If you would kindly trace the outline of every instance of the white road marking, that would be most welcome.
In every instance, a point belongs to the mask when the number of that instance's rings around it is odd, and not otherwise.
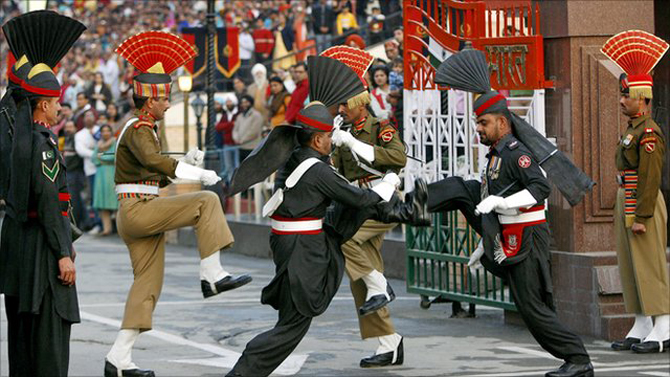
[[[214,305],[237,304],[243,304],[256,303],[260,304],[260,296],[255,298],[233,298],[217,300],[194,300],[172,301],[159,301],[158,306],[174,305]],[[121,307],[125,306],[125,302],[123,303],[102,303],[80,304],[80,308],[92,308],[115,307]],[[419,297],[407,296],[396,297],[396,301],[419,301]],[[333,301],[353,301],[353,296],[339,296],[333,298]],[[481,309],[477,306],[477,310]]]
[[[205,351],[221,357],[217,358],[199,359],[169,360],[172,362],[194,364],[219,367],[231,369],[242,354],[216,345],[195,342],[176,335],[154,329],[143,334],[174,344],[183,346],[187,346]],[[290,355],[274,372],[275,374],[288,376],[298,373],[309,355]],[[121,322],[117,320],[81,311],[81,318],[87,320],[118,328],[121,326]]]
[[[514,346],[505,346],[501,347],[496,348],[512,352],[515,352],[530,355],[548,359],[557,360],[556,358],[547,352],[530,349],[522,347]],[[610,364],[603,364],[592,361],[593,367],[605,366]]]
[[[667,364],[653,365],[644,364],[644,365],[629,366],[623,367],[601,368],[595,368],[595,375],[600,375],[605,372],[621,372],[625,371],[648,370],[664,368],[666,369],[668,368]],[[519,372],[501,373],[483,374],[469,375],[464,375],[464,377],[505,377],[528,376],[541,376],[545,374],[548,370],[538,370],[534,371]]]
[[[670,377],[670,372],[641,372],[638,374],[644,375],[662,377]]]

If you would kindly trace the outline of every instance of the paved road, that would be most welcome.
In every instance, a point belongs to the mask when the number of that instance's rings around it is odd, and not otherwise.
[[[398,332],[405,336],[405,363],[401,367],[367,370],[358,367],[359,359],[373,352],[376,347],[373,341],[360,341],[353,305],[346,277],[340,291],[326,313],[314,320],[310,331],[289,360],[278,371],[280,375],[324,376],[543,376],[544,372],[559,366],[560,362],[539,348],[525,328],[503,324],[502,311],[478,306],[476,319],[450,319],[451,305],[434,305],[428,310],[420,310],[418,296],[406,294],[403,281],[391,281],[399,297],[390,305]],[[224,266],[233,273],[251,272],[255,279],[249,286],[203,301],[199,288],[197,252],[192,248],[168,246],[164,289],[154,316],[154,330],[143,334],[136,345],[133,356],[138,366],[155,369],[158,376],[220,376],[227,372],[252,337],[273,325],[276,319],[274,310],[259,303],[260,291],[271,279],[274,267],[270,260],[251,258],[233,254],[223,254]],[[115,338],[122,316],[125,297],[132,280],[129,258],[122,242],[116,237],[100,239],[86,236],[76,243],[79,254],[77,262],[79,295],[83,323],[74,326],[72,333],[70,375],[75,376],[101,376],[104,358]],[[587,347],[595,362],[598,376],[670,376],[670,354],[638,355],[610,351],[608,342],[586,338]],[[6,340],[0,343],[1,354],[0,376],[7,376]],[[6,321],[2,309],[2,340],[6,339]]]

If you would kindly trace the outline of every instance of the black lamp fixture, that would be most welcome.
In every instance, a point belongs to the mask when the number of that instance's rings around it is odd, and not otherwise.
[[[202,150],[202,125],[201,118],[204,112],[206,104],[200,97],[198,92],[195,99],[191,104],[195,114],[196,118],[197,139],[198,149]]]

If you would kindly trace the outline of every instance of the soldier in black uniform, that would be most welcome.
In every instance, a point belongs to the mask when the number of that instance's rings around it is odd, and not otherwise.
[[[32,143],[22,147],[30,163],[19,170],[11,170],[10,191],[18,178],[29,177],[28,206],[22,207],[9,196],[8,201],[8,215],[3,225],[0,249],[0,292],[4,293],[8,323],[8,332],[10,376],[64,376],[68,375],[70,327],[80,321],[75,282],[76,278],[69,217],[69,197],[64,162],[58,151],[56,139],[49,127],[57,121],[61,89],[52,69],[69,49],[85,28],[80,22],[49,11],[30,12],[9,21],[7,25],[13,36],[21,36],[28,60],[34,64],[21,83],[29,101],[21,101],[17,108],[15,128],[25,127],[32,130]],[[54,51],[33,50],[34,46],[50,46]],[[60,33],[35,33],[25,31],[59,30]],[[23,214],[28,221],[20,221]]]
[[[340,249],[341,237],[333,228],[323,222],[327,208],[334,200],[358,210],[374,206],[384,198],[390,200],[400,179],[393,173],[386,175],[382,182],[370,190],[360,189],[349,185],[348,181],[338,174],[329,163],[333,125],[333,119],[324,104],[313,102],[300,112],[297,118],[298,125],[303,128],[296,133],[299,144],[277,176],[276,188],[283,191],[283,201],[278,202],[268,201],[278,206],[272,212],[272,232],[270,243],[276,268],[275,276],[269,285],[263,289],[261,303],[272,305],[279,313],[279,319],[274,328],[257,336],[248,343],[242,356],[228,376],[267,376],[294,350],[306,333],[313,317],[324,312],[336,293],[341,281],[344,269],[344,259]],[[306,168],[302,176],[291,175],[295,172]]]
[[[509,111],[505,97],[494,91],[489,90],[478,96],[473,105],[477,118],[477,129],[481,143],[490,147],[487,157],[488,163],[482,175],[481,186],[475,181],[465,181],[457,177],[451,177],[429,186],[429,211],[460,209],[473,228],[483,236],[483,247],[479,247],[471,256],[469,265],[474,265],[481,261],[486,269],[506,280],[515,303],[530,332],[542,347],[554,356],[566,361],[559,369],[547,373],[546,377],[593,376],[593,366],[580,338],[561,324],[558,320],[553,304],[549,245],[550,235],[545,216],[545,202],[550,192],[550,185],[534,153],[514,135],[517,119]],[[476,51],[470,50],[465,56]],[[484,65],[482,71],[487,75]]]

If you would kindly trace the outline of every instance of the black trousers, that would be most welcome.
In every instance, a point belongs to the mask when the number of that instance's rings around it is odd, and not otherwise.
[[[8,347],[9,377],[60,376],[67,376],[69,364],[69,346],[71,323],[64,320],[56,313],[51,290],[47,288],[40,307],[40,314],[18,313],[18,297],[5,295],[5,303],[8,322]]]
[[[291,354],[306,334],[310,326],[312,319],[299,313],[293,303],[290,290],[288,273],[284,272],[279,292],[281,305],[278,315],[278,321],[273,329],[260,334],[253,338],[247,345],[242,355],[228,375],[239,376],[268,376]]]
[[[558,320],[554,307],[552,294],[547,292],[545,279],[550,278],[548,255],[539,250],[532,250],[526,259],[516,264],[506,267],[497,266],[497,274],[506,275],[512,296],[521,316],[530,332],[541,347],[555,357],[572,363],[581,364],[590,362],[590,358],[581,340],[575,333],[568,329]],[[497,264],[484,256],[481,263],[488,269]]]

